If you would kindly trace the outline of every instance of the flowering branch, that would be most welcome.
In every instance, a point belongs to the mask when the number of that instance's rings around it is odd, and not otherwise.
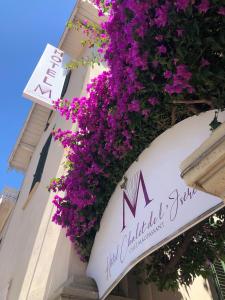
[[[50,189],[57,193],[63,191],[65,196],[56,195],[53,202],[57,208],[53,220],[66,229],[67,235],[75,245],[83,261],[88,259],[93,241],[106,205],[116,186],[129,166],[138,156],[156,137],[174,124],[192,115],[212,108],[223,109],[225,96],[224,82],[225,74],[225,6],[220,0],[179,0],[173,1],[131,0],[95,1],[101,14],[108,9],[108,20],[99,27],[85,22],[68,23],[71,29],[82,30],[86,37],[82,45],[90,47],[99,46],[98,52],[103,56],[109,69],[92,80],[87,89],[88,93],[87,97],[59,100],[55,101],[55,107],[65,118],[77,123],[79,128],[77,132],[57,130],[54,134],[55,139],[60,141],[64,147],[68,149],[66,175],[51,182]],[[145,281],[154,281],[160,289],[177,288],[179,283],[190,285],[196,275],[206,275],[206,260],[213,261],[224,254],[225,233],[220,230],[225,222],[225,209],[216,213],[216,219],[210,218],[201,223],[200,227],[194,227],[192,241],[189,233],[185,233],[151,255],[151,265],[147,266]],[[166,268],[171,271],[165,279],[161,275]],[[204,228],[208,228],[209,235],[205,233]],[[87,64],[83,59],[80,64]],[[175,258],[170,263],[171,256]],[[76,61],[73,65],[78,66]]]

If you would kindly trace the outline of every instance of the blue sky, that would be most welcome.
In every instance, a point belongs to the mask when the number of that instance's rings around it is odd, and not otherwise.
[[[47,43],[57,46],[66,24],[75,5],[76,0],[28,0],[3,0],[1,3],[0,18],[0,73],[1,103],[0,110],[1,116],[0,139],[0,193],[5,186],[10,186],[16,188],[20,187],[23,175],[15,171],[8,170],[8,159],[31,106],[31,101],[22,98],[22,92],[38,61]]]

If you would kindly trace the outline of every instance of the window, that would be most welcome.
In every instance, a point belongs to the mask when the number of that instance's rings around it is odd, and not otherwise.
[[[36,170],[34,176],[30,191],[31,192],[34,187],[36,183],[41,181],[41,179],[44,168],[48,153],[52,138],[52,134],[51,133],[47,140],[40,154],[40,156]]]
[[[44,168],[48,153],[52,138],[52,134],[50,134],[50,135],[46,141],[46,142],[40,154],[40,155],[36,170],[34,174],[33,179],[30,190],[28,198],[23,206],[23,209],[25,209],[30,200],[37,189],[38,186],[41,180]]]
[[[72,72],[70,69],[67,73],[64,83],[61,94],[60,99],[63,99],[66,92],[69,84],[70,78]]]

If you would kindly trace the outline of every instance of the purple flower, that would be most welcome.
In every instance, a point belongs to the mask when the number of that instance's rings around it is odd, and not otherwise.
[[[180,94],[182,91],[183,90],[181,85],[171,84],[173,85],[167,84],[166,83],[165,90],[169,95],[176,94],[174,93]]]
[[[85,19],[82,21],[85,26],[89,25],[88,24],[88,21],[89,20]]]
[[[136,29],[137,34],[142,38],[145,36],[146,28],[142,26],[138,26],[140,27]]]
[[[130,111],[139,112],[140,110],[140,106],[139,101],[135,100],[133,100],[128,106],[128,110]]]
[[[180,59],[174,58],[173,60],[173,64],[176,66],[179,60]]]
[[[184,32],[184,30],[182,29],[177,29],[176,32],[178,37],[182,37]]]
[[[150,97],[148,100],[149,103],[153,106],[159,103],[159,100],[155,97]]]
[[[193,93],[194,89],[190,84],[189,81],[190,80],[192,76],[191,72],[189,72],[186,65],[182,64],[176,67],[176,72],[172,77],[172,83],[170,84],[166,84],[164,89],[167,93],[171,95],[174,94],[179,94],[183,92],[185,90],[189,92],[189,93]]]
[[[210,65],[209,61],[203,58],[201,60],[201,65],[202,67],[206,67],[206,66]]]
[[[162,54],[168,53],[167,52],[167,48],[163,45],[161,45],[157,47],[157,53],[161,55]]]
[[[210,5],[208,0],[201,0],[201,2],[197,7],[199,12],[202,13],[206,13],[208,10]]]
[[[157,27],[165,27],[168,21],[168,10],[166,5],[163,5],[161,6],[157,8],[156,8],[155,12],[155,16],[154,21]]]
[[[98,11],[98,16],[100,17],[104,16],[104,14],[102,10],[100,8]]]
[[[218,11],[216,12],[220,15],[225,16],[225,7],[220,7]]]
[[[162,36],[164,35],[156,35],[155,38],[155,40],[160,41],[162,41],[164,37]]]
[[[172,77],[172,72],[168,70],[167,69],[164,73],[164,78],[168,79]]]
[[[106,0],[105,2],[105,6],[110,6],[110,5],[112,2],[112,0]]]
[[[188,71],[186,65],[182,64],[180,65],[178,65],[176,69],[177,73],[177,76],[182,78],[186,80],[189,80],[192,76],[191,72]]]
[[[148,118],[150,114],[150,110],[148,109],[144,109],[143,111],[142,109],[142,114],[144,117],[144,119],[147,119]]]
[[[190,2],[190,0],[177,0],[175,4],[177,8],[177,10],[185,10],[188,6]]]

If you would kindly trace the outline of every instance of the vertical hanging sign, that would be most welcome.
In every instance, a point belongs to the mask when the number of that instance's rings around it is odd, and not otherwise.
[[[65,65],[69,62],[70,58],[61,50],[49,44],[47,44],[46,48],[39,61],[32,75],[23,92],[23,96],[39,104],[47,107],[52,108],[52,100],[56,100],[60,97],[63,87],[67,72]]]

